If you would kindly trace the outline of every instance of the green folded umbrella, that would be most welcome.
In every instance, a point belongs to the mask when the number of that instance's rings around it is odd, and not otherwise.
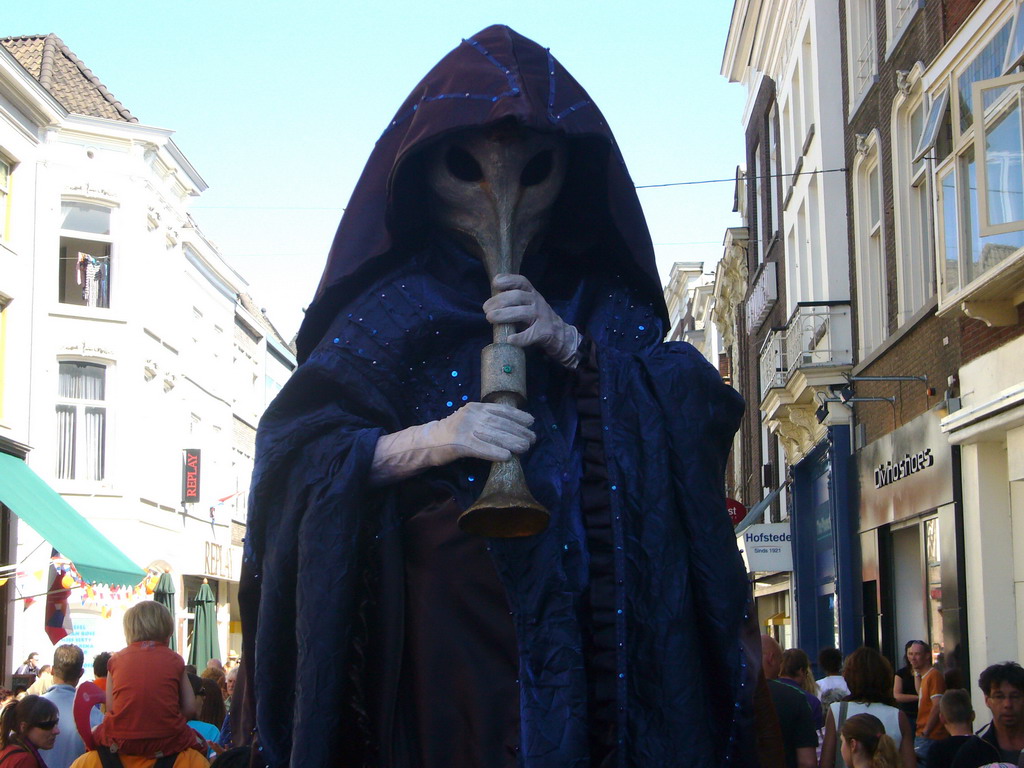
[[[161,574],[155,587],[153,594],[153,599],[167,608],[173,619],[175,619],[176,609],[176,604],[175,595],[176,591],[174,581],[170,574],[165,572]],[[171,650],[177,651],[176,632],[172,632],[169,644]]]
[[[208,661],[212,658],[220,658],[216,611],[216,600],[210,587],[204,578],[204,582],[200,587],[195,597],[194,618],[192,640],[188,660],[200,672],[206,668]]]

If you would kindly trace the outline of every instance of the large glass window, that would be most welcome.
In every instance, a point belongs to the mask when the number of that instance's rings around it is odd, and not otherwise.
[[[942,241],[940,264],[940,288],[943,294],[948,294],[956,291],[960,288],[959,269],[959,241],[957,228],[958,212],[958,203],[956,193],[956,167],[950,164],[938,177],[939,199],[939,209],[941,213],[943,226],[940,233]]]
[[[1005,323],[1017,317],[1009,301],[1020,289],[1014,284],[978,280],[1009,260],[1021,258],[1024,241],[1024,74],[1003,75],[1007,66],[1018,67],[1022,46],[1016,18],[993,19],[991,35],[976,49],[977,53],[939,84],[938,98],[925,124],[919,148],[921,156],[935,160],[937,234],[941,241],[937,259],[941,308],[982,297],[986,303],[972,306],[999,307],[998,300],[1006,302],[1003,312],[984,316],[987,322]],[[948,93],[949,109],[941,114]]]
[[[56,473],[57,479],[100,481],[106,476],[106,434],[107,430],[106,367],[100,364],[74,361],[61,361],[59,367],[56,413],[57,419]]]
[[[981,234],[991,235],[1021,229],[1024,225],[1024,145],[1022,141],[1021,97],[1024,90],[1024,75],[1011,75],[976,84],[974,90],[974,111],[984,117],[977,128],[976,150],[984,155],[984,162],[978,170],[982,193],[979,198],[982,217],[978,220]]]
[[[59,302],[66,304],[106,308],[110,306],[111,254],[112,249],[111,226],[111,208],[87,203],[66,201],[61,204],[60,268],[59,273]]]

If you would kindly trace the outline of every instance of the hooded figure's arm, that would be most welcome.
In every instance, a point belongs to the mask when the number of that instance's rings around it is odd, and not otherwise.
[[[491,324],[514,323],[527,326],[522,330],[509,336],[508,343],[522,348],[538,344],[548,357],[566,368],[574,369],[578,366],[581,335],[575,327],[564,322],[535,288],[526,277],[518,274],[499,274],[492,280],[492,288],[500,292],[484,302],[483,307],[487,319]]]
[[[379,438],[376,445],[370,475],[371,484],[377,486],[386,485],[412,476],[428,468],[447,464],[460,458],[468,457],[500,462],[527,451],[537,437],[529,428],[534,419],[530,414],[507,405],[474,402],[467,404],[446,418],[411,427]]]

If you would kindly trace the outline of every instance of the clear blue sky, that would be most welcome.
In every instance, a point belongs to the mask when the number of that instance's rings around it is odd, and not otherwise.
[[[719,73],[732,4],[726,0],[698,3],[663,0],[526,1],[506,4],[484,0],[301,1],[179,0],[161,3],[138,0],[5,0],[0,18],[0,35],[56,33],[142,123],[176,130],[175,141],[211,187],[192,204],[195,219],[232,265],[251,282],[251,292],[287,338],[295,332],[318,281],[340,214],[378,135],[416,82],[460,40],[493,23],[505,23],[550,49],[598,103],[616,135],[636,185],[731,177],[742,158],[741,110],[746,96],[741,85],[730,85]],[[704,261],[710,271],[720,257],[724,228],[739,223],[732,209],[733,187],[727,183],[639,191],[665,280],[673,261]]]

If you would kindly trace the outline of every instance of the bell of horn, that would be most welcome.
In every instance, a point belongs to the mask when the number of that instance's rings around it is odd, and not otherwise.
[[[459,517],[458,524],[462,530],[473,535],[489,537],[507,538],[531,536],[546,530],[550,516],[547,510],[534,499],[527,486],[521,465],[517,457],[513,456],[509,461],[493,463],[485,486],[479,498]]]

